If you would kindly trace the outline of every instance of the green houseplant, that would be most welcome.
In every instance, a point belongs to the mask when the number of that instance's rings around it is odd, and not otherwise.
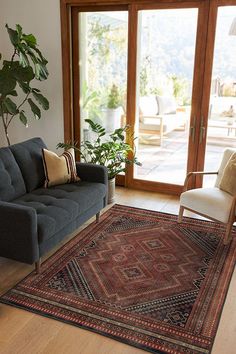
[[[8,145],[10,145],[10,140],[8,131],[11,123],[18,117],[23,124],[27,127],[28,125],[28,115],[23,108],[27,103],[35,119],[41,119],[41,111],[39,105],[45,110],[49,109],[49,102],[41,93],[39,89],[34,87],[33,84],[34,80],[42,81],[47,79],[48,75],[47,65],[47,61],[38,48],[36,38],[31,34],[24,34],[21,26],[17,23],[15,31],[6,25],[6,27],[11,43],[13,46],[13,53],[10,60],[2,60],[2,56],[0,53],[0,62],[1,66],[0,71],[0,117],[2,121],[5,135]]]
[[[141,165],[138,161],[134,151],[131,147],[129,143],[125,142],[126,133],[130,130],[129,126],[125,126],[124,128],[120,128],[109,134],[107,139],[102,138],[106,135],[106,130],[105,128],[89,119],[86,120],[92,132],[95,133],[95,137],[94,141],[83,141],[80,147],[78,147],[76,142],[74,143],[59,143],[58,147],[66,149],[73,147],[81,155],[82,159],[86,162],[103,165],[107,167],[108,173],[108,177],[110,186],[109,197],[109,202],[112,202],[114,197],[111,192],[114,188],[115,184],[115,177],[120,173],[125,171],[127,166],[132,164]]]
[[[102,109],[103,115],[104,124],[108,132],[112,132],[116,129],[120,128],[122,111],[121,95],[118,88],[114,83],[111,88],[109,90],[106,99],[106,106]]]
[[[107,104],[107,108],[111,109],[115,109],[121,106],[121,97],[118,88],[115,84],[113,84],[108,95]]]

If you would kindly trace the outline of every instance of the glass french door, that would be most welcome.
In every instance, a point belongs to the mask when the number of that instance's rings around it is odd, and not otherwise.
[[[122,119],[126,105],[127,79],[128,11],[110,10],[85,10],[81,9],[73,9],[73,32],[76,43],[74,62],[75,73],[74,78],[74,90],[76,93],[74,99],[75,114],[80,116],[77,120],[78,128],[77,128],[80,141],[93,141],[97,135],[92,132],[87,121],[88,119],[100,125],[106,129],[106,136],[103,137],[104,141],[116,129],[120,128],[122,124]]]
[[[211,80],[210,99],[209,99],[207,120],[205,123],[207,127],[206,140],[206,146],[204,170],[211,171],[217,171],[220,163],[223,152],[227,147],[236,148],[236,63],[235,59],[236,55],[236,3],[232,6],[219,6],[217,10],[217,17],[215,35],[215,44],[213,54],[213,64]],[[213,185],[215,177],[206,176],[203,182],[204,186]]]
[[[183,185],[187,169],[188,143],[192,98],[192,93],[198,12],[196,8],[176,9],[142,10],[138,12],[138,41],[137,64],[137,99],[138,111],[136,115],[137,155],[142,165],[134,169],[134,178],[171,184]]]
[[[227,14],[230,24],[234,17],[234,13],[226,10],[219,11],[216,35],[216,47],[212,82],[211,78],[211,67],[213,59],[213,48],[218,4],[227,0],[214,0],[210,2],[201,0],[192,2],[185,1],[142,4],[128,2],[123,5],[84,6],[72,8],[72,62],[73,112],[72,137],[79,142],[86,140],[92,141],[94,137],[85,119],[90,119],[104,126],[108,134],[120,127],[129,124],[132,132],[136,137],[134,148],[136,155],[142,166],[129,166],[125,175],[119,180],[126,186],[136,188],[178,194],[182,191],[185,177],[188,171],[202,170],[204,166],[205,147],[207,142],[206,166],[213,162],[210,142],[212,129],[226,135],[227,141],[234,143],[236,128],[233,119],[227,115],[234,114],[234,76],[230,74],[231,86],[228,86],[228,74],[223,71],[222,62],[226,56],[234,66],[234,48],[233,36],[229,39],[223,32],[221,22],[227,27],[223,19]],[[215,91],[219,97],[218,101],[227,102],[226,107],[221,109],[220,116],[216,124],[216,118]],[[225,85],[223,91],[217,91],[220,86],[217,80],[218,75]],[[200,181],[193,181],[192,187],[199,185]],[[127,135],[128,142],[132,142],[131,135]],[[222,131],[217,125],[222,123]],[[220,48],[223,39],[224,49]],[[218,159],[218,146],[215,150]],[[208,131],[207,120],[209,116]]]
[[[206,47],[207,23],[208,13],[205,2],[199,1],[192,4],[182,2],[178,4],[162,4],[160,8],[157,4],[150,7],[141,5],[137,8],[136,43],[136,71],[131,68],[133,75],[127,76],[136,81],[136,86],[131,93],[136,96],[133,105],[135,109],[135,115],[128,107],[127,122],[133,124],[136,138],[135,152],[142,166],[134,166],[129,173],[127,186],[179,194],[182,189],[187,172],[196,168],[198,140],[199,136],[201,98],[204,70],[203,59]]]

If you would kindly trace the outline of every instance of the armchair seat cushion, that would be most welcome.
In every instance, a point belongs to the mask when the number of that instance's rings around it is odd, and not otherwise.
[[[216,187],[212,188],[200,188],[189,190],[181,194],[180,203],[183,207],[188,208],[195,211],[200,214],[203,214],[224,223],[228,222],[230,211],[231,206],[233,197],[231,195]]]
[[[47,189],[43,188],[39,188],[14,200],[13,203],[23,205],[33,208],[37,214],[38,236],[38,240],[39,244],[43,242],[51,237],[95,204],[97,200],[104,198],[106,194],[106,186],[101,183],[91,183],[84,181],[79,181],[81,182],[71,184],[59,185]]]

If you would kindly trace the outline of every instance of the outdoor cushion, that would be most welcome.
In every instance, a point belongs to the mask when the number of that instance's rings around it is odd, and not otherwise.
[[[172,114],[176,113],[176,111],[177,105],[174,97],[170,96],[159,96],[157,95],[156,97],[158,109],[158,113],[159,115],[166,114]]]
[[[24,142],[10,146],[10,148],[17,162],[20,167],[21,172],[23,176],[27,192],[30,192],[35,189],[41,187],[44,183],[45,177],[42,159],[42,149],[47,147],[44,143],[41,138],[34,138]]]
[[[38,227],[38,239],[39,243],[43,242],[51,237],[76,218],[95,204],[96,204],[97,200],[105,197],[106,193],[106,186],[101,183],[91,183],[81,181],[77,183],[60,185],[48,188],[39,188],[13,201],[14,203],[30,207],[36,210]]]
[[[158,114],[158,109],[156,97],[155,95],[149,95],[151,96],[146,96],[140,97],[139,102],[139,107],[141,119],[142,119],[142,116],[154,116]]]
[[[10,201],[13,199],[17,198],[21,195],[26,193],[25,184],[19,167],[10,149],[8,148],[1,148],[0,151],[0,201]]]

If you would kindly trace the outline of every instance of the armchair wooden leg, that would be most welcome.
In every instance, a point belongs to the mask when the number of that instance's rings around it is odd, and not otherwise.
[[[99,211],[96,215],[96,223],[99,223],[100,216],[100,212]]]
[[[230,213],[228,221],[226,228],[226,230],[223,242],[224,244],[225,245],[226,245],[230,242],[232,237],[231,234],[232,229],[234,221],[235,221],[235,215],[236,201],[236,197],[234,197],[232,204]]]
[[[39,258],[39,260],[35,262],[35,268],[36,274],[39,274],[40,273],[41,263],[41,258]]]
[[[177,222],[179,223],[183,222],[182,221],[184,211],[184,207],[182,206],[180,206],[179,211],[179,213]]]
[[[233,225],[233,222],[228,222],[227,227],[226,225],[226,230],[223,242],[225,246],[226,245],[230,243],[228,242],[230,242],[232,237],[231,238],[231,233]]]

